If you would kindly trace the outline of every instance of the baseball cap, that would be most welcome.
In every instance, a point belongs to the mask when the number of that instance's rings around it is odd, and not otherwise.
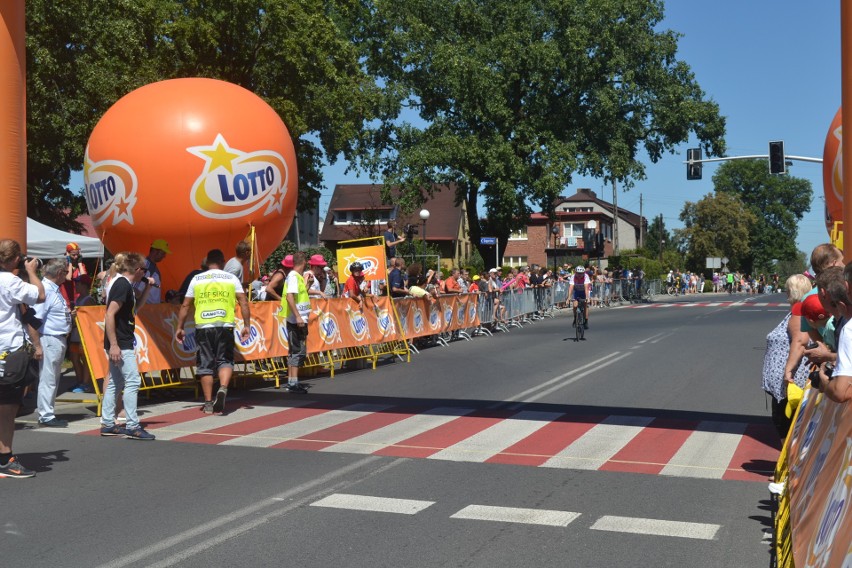
[[[817,294],[812,294],[803,299],[801,308],[802,316],[811,321],[819,323],[825,321],[828,317]]]
[[[310,257],[309,264],[312,266],[326,266],[327,264],[322,254],[315,254]]]
[[[478,275],[474,275],[472,278],[473,281],[477,281],[480,280],[480,276]]]
[[[329,272],[333,271],[332,270],[329,266],[324,266],[324,271]]]
[[[159,250],[167,254],[171,254],[167,241],[163,239],[157,239],[152,242],[150,248],[153,249]]]
[[[69,252],[73,250],[80,250],[80,249],[79,245],[75,242],[71,242],[66,245],[66,252]]]
[[[281,265],[286,268],[294,268],[294,264],[293,255],[286,255],[282,261],[281,260]]]
[[[495,273],[499,271],[495,268],[492,268],[488,271],[491,273]]]

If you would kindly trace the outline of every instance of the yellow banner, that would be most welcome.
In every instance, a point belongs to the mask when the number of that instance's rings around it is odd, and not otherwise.
[[[349,267],[356,261],[361,263],[364,268],[364,276],[366,281],[371,281],[386,280],[387,276],[385,250],[384,246],[380,245],[365,246],[337,249],[337,253],[338,277],[341,284],[345,283],[350,276]]]

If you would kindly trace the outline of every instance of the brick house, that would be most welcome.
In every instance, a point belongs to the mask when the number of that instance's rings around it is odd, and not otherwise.
[[[441,262],[445,267],[457,266],[472,253],[465,202],[455,205],[455,184],[441,185],[436,183],[433,197],[427,199],[419,209],[409,214],[403,213],[396,203],[384,204],[381,200],[382,184],[337,184],[335,188],[319,238],[329,250],[336,251],[339,241],[382,235],[387,228],[387,222],[392,219],[397,221],[396,232],[401,235],[406,224],[411,224],[419,230],[414,239],[423,239],[440,250]],[[426,209],[431,214],[424,225],[419,215],[420,209]],[[406,244],[402,243],[398,248],[397,253],[408,259]]]
[[[605,259],[613,254],[613,232],[614,217],[612,204],[598,198],[595,192],[586,188],[580,188],[574,196],[558,198],[554,206],[555,220],[551,221],[545,213],[533,213],[525,228],[511,234],[503,256],[503,265],[516,266],[535,264],[546,266],[563,263],[566,258],[582,256],[584,247],[582,231],[589,221],[596,221],[596,231],[603,234],[605,241],[602,262],[606,265]],[[617,220],[620,251],[638,248],[640,239],[640,227],[647,229],[647,219],[619,207]]]

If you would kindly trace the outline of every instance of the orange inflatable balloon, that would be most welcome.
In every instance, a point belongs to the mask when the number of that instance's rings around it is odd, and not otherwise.
[[[86,152],[84,171],[88,209],[100,238],[112,253],[127,250],[147,254],[151,243],[163,238],[172,252],[159,264],[164,289],[176,289],[189,271],[197,268],[209,249],[220,248],[229,259],[237,242],[247,237],[252,225],[256,228],[258,256],[263,260],[278,246],[291,225],[297,201],[297,174],[295,152],[289,132],[277,113],[258,96],[239,86],[214,79],[190,78],[164,81],[144,86],[124,96],[104,114],[91,134]]]
[[[826,214],[825,220],[827,229],[830,235],[835,221],[843,221],[842,152],[842,108],[837,111],[830,127],[825,142],[823,158],[823,180]]]

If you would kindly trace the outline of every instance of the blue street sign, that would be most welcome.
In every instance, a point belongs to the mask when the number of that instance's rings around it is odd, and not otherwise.
[[[497,243],[497,238],[495,237],[481,237],[480,241],[481,245],[496,245]]]

